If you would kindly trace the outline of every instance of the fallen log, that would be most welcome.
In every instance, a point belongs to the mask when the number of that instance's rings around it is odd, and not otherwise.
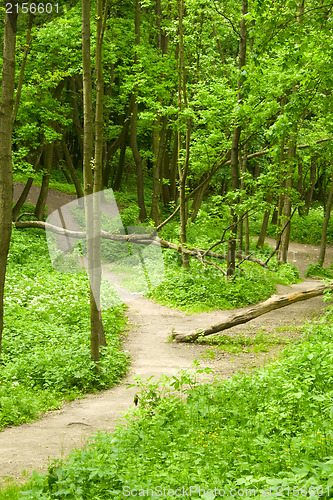
[[[228,318],[221,323],[217,323],[203,330],[197,331],[190,333],[181,333],[173,332],[172,336],[176,342],[192,342],[199,338],[220,332],[240,324],[243,324],[253,319],[276,309],[284,307],[296,302],[306,300],[323,294],[325,290],[332,289],[331,285],[321,284],[311,289],[286,295],[277,296],[275,295],[263,302],[240,312],[230,314]]]
[[[196,248],[189,249],[180,245],[169,242],[165,240],[161,239],[156,236],[156,230],[149,234],[133,234],[127,235],[116,233],[110,233],[102,230],[99,236],[103,239],[107,239],[116,241],[131,242],[138,244],[151,244],[165,248],[171,249],[194,257],[207,256],[218,259],[227,260],[227,255]],[[78,239],[84,239],[86,235],[85,231],[70,230],[64,227],[59,227],[43,221],[19,221],[19,220],[14,223],[15,228],[34,228],[43,229],[54,233],[60,235]],[[246,256],[239,252],[235,254],[237,258],[254,262],[268,269],[268,265],[259,259],[254,257],[251,255]]]

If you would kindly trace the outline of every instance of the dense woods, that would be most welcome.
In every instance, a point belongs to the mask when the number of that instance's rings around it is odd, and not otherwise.
[[[21,349],[11,340],[16,311],[23,325],[27,317],[15,310],[13,296],[19,268],[26,279],[33,280],[34,274],[64,295],[79,286],[83,299],[72,299],[78,308],[78,326],[74,326],[65,298],[63,318],[55,317],[53,299],[48,295],[48,316],[62,331],[74,327],[76,348],[83,346],[86,332],[90,331],[89,348],[72,372],[66,367],[57,381],[50,375],[55,365],[45,374],[31,350],[21,368],[13,364],[8,373],[38,373],[39,390],[48,392],[53,382],[57,393],[49,393],[30,415],[59,404],[60,395],[100,389],[115,383],[126,371],[127,358],[121,350],[117,333],[124,328],[123,308],[117,306],[113,311],[103,312],[100,297],[103,282],[101,267],[105,259],[104,239],[118,239],[130,247],[130,226],[151,227],[150,241],[163,249],[165,280],[149,292],[150,298],[170,307],[178,307],[191,312],[239,307],[270,298],[277,283],[290,284],[300,279],[297,271],[288,261],[288,247],[292,238],[321,245],[317,264],[308,270],[308,275],[332,277],[331,270],[323,269],[327,242],[332,238],[331,213],[333,198],[333,131],[332,72],[333,2],[322,0],[247,0],[235,1],[171,0],[69,0],[56,3],[27,2],[7,3],[0,7],[0,64],[2,68],[0,122],[0,353],[3,365],[13,363]],[[81,276],[59,283],[49,263],[44,234],[47,205],[48,189],[57,182],[80,198],[85,197],[85,226],[86,246],[79,247],[88,263],[89,282]],[[270,433],[279,433],[283,425],[272,410],[247,399],[246,392],[253,389],[250,379],[233,382],[222,391],[230,404],[238,393],[251,414],[263,414],[263,427],[268,426],[257,446],[267,444]],[[172,435],[172,411],[186,421],[182,398],[158,410],[164,388],[149,388],[157,398],[147,398],[141,417],[157,416],[150,429],[157,435],[163,419]],[[125,229],[111,234],[101,233],[101,192],[113,189]],[[220,413],[223,406],[220,389],[197,389],[185,390],[197,425],[205,425],[198,408],[214,400]],[[277,403],[285,388],[283,378],[289,367],[276,370],[277,388],[267,394],[266,387],[274,384],[274,375],[258,376],[260,389]],[[306,402],[286,409],[287,420],[299,413],[302,430],[308,437],[317,431],[319,419],[310,430],[306,425]],[[268,454],[264,460],[272,466],[269,473],[258,466],[256,481],[279,473],[281,464]],[[310,416],[321,411],[328,435],[327,414],[333,415],[331,402],[318,409],[312,400]],[[38,201],[33,208],[25,203],[33,184],[40,185]],[[116,479],[103,498],[122,498]],[[20,197],[13,203],[12,193],[14,181],[25,182]],[[241,414],[239,421],[233,415],[230,433],[236,436],[246,414]],[[0,427],[20,422],[20,418],[0,415]],[[230,327],[229,323],[202,330],[202,337]],[[289,425],[290,441],[301,450],[300,441],[292,441],[300,429]],[[250,433],[254,441],[261,424],[256,416]],[[310,343],[303,360],[305,374],[311,349],[319,350]],[[276,437],[276,447],[285,465],[289,463]],[[333,450],[328,446],[325,453],[317,450],[321,460],[327,460]],[[321,294],[328,286],[320,285],[305,297]],[[290,391],[300,399],[312,389]],[[23,254],[21,261],[9,250],[12,232],[12,248]],[[266,246],[267,236],[275,238],[275,249]],[[131,442],[130,432],[121,431],[125,443]],[[45,276],[40,275],[39,258],[45,263]],[[232,324],[244,322],[242,314],[236,315]],[[251,467],[246,465],[241,474],[251,476]],[[31,331],[27,328],[29,349],[33,343]],[[178,332],[180,341],[188,338],[187,332]],[[248,453],[244,451],[244,463],[252,463]],[[4,374],[1,384],[6,385],[11,376]],[[149,454],[139,437],[141,453]],[[172,381],[176,393],[183,383]],[[239,472],[241,467],[235,458],[232,466]],[[249,310],[256,317],[261,305]],[[36,334],[37,343],[43,344],[42,334]],[[325,375],[317,365],[318,380]],[[198,454],[196,464],[202,464],[203,455]],[[74,352],[64,355],[69,364]],[[224,451],[234,449],[230,440]],[[130,479],[123,469],[124,484]],[[137,460],[128,458],[135,470]],[[329,342],[326,329],[322,341]],[[34,252],[26,257],[30,244]],[[310,451],[306,460],[315,460]],[[194,341],[201,333],[191,333]],[[164,464],[161,454],[158,468]]]
[[[324,261],[327,227],[332,201],[331,132],[331,4],[315,2],[228,2],[221,5],[217,2],[186,1],[101,2],[67,2],[47,11],[43,4],[19,3],[0,10],[8,26],[18,13],[16,61],[16,100],[11,103],[14,126],[12,144],[14,172],[23,172],[27,180],[22,195],[14,207],[12,217],[15,222],[37,171],[43,178],[35,213],[37,220],[43,217],[50,176],[54,170],[61,170],[68,181],[74,185],[79,197],[111,187],[116,191],[135,185],[140,222],[151,220],[158,230],[174,217],[180,220],[179,238],[183,267],[189,267],[188,229],[199,213],[205,196],[214,196],[214,203],[230,213],[221,224],[219,246],[215,246],[216,253],[225,254],[227,279],[235,275],[238,260],[249,255],[249,216],[264,212],[257,248],[263,246],[270,216],[275,221],[279,263],[286,262],[292,217],[297,210],[300,215],[307,214],[314,199],[323,204],[326,214],[322,229],[320,263]],[[4,191],[2,197],[7,208],[11,175],[8,169],[2,171]],[[101,328],[97,307],[92,305],[92,331]],[[93,358],[98,359],[98,337],[103,338],[101,330],[92,341]],[[15,48],[15,35],[10,39],[6,29],[3,33],[5,47]],[[201,255],[204,265],[218,266],[217,262]],[[1,269],[5,268],[6,246],[4,242]],[[93,223],[87,210],[88,229]],[[4,52],[4,76],[8,74]]]

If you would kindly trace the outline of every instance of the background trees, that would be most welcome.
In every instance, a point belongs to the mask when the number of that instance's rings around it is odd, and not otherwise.
[[[329,194],[332,123],[331,81],[332,63],[329,49],[332,33],[330,4],[319,5],[311,1],[286,3],[279,0],[209,3],[198,0],[138,0],[132,3],[110,1],[108,9],[98,1],[85,2],[87,26],[85,40],[91,35],[91,61],[86,46],[81,51],[81,3],[74,2],[51,16],[36,15],[33,22],[20,13],[16,58],[25,72],[17,65],[16,80],[21,97],[13,132],[14,169],[29,176],[26,188],[12,215],[15,221],[36,171],[43,172],[43,182],[35,213],[37,218],[42,218],[50,171],[62,171],[68,182],[74,183],[78,195],[82,196],[81,178],[85,170],[84,192],[110,187],[115,190],[135,184],[140,222],[149,218],[159,230],[164,221],[180,216],[179,241],[186,249],[188,229],[199,213],[205,196],[213,194],[216,205],[226,207],[230,214],[220,226],[221,241],[216,250],[228,255],[228,276],[234,276],[238,257],[249,251],[249,226],[251,213],[264,212],[258,247],[263,245],[270,218],[275,222],[282,263],[286,261],[291,217],[297,211],[301,214],[307,213],[314,197],[329,210],[330,202]],[[96,123],[95,140],[92,125],[93,115]],[[94,155],[95,163],[93,172],[89,161]],[[325,225],[321,244],[325,247]],[[188,266],[186,251],[182,262]]]
[[[3,302],[5,277],[7,258],[11,234],[11,220],[12,198],[13,181],[12,172],[12,135],[14,96],[15,74],[15,54],[17,23],[17,13],[12,13],[5,16],[3,43],[2,64],[2,79],[0,109],[0,225],[1,229],[0,250],[0,356],[1,354],[1,347],[3,324]]]

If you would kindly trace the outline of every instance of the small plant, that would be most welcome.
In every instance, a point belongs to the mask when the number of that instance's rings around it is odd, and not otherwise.
[[[204,353],[201,354],[201,357],[205,359],[215,359],[216,353],[214,349],[206,349]]]

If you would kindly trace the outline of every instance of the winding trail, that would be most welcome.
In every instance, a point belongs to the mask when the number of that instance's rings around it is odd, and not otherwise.
[[[207,347],[195,344],[179,344],[167,341],[173,329],[184,332],[194,330],[223,319],[228,312],[216,311],[191,315],[162,306],[144,298],[140,297],[128,304],[129,332],[124,341],[124,349],[129,352],[132,360],[128,375],[118,385],[107,391],[65,404],[60,410],[48,412],[38,421],[17,427],[9,427],[0,433],[0,485],[5,483],[10,478],[16,481],[25,481],[34,469],[39,472],[46,471],[49,458],[65,457],[72,449],[84,446],[90,435],[98,430],[110,432],[114,430],[117,420],[133,405],[133,399],[136,389],[127,387],[134,381],[134,377],[139,376],[143,379],[153,376],[176,374],[180,369],[190,369],[194,360],[199,358],[201,367],[209,366],[222,378],[227,378],[241,370],[248,370],[265,364],[277,354],[277,348],[268,353],[243,353],[236,355],[220,352],[216,359],[201,359]],[[244,325],[240,325],[232,329],[232,334],[262,330],[268,333],[273,332],[278,328],[286,330],[286,335],[295,336],[294,329],[287,330],[289,325],[296,326],[318,314],[325,306],[322,297],[317,297],[303,302],[296,303],[279,310],[275,310]],[[310,262],[315,262],[319,249],[312,245],[290,244],[290,261],[298,266],[302,275]],[[277,293],[281,294],[304,290],[315,284],[316,280],[306,279],[306,281],[289,287],[279,286]],[[62,193],[50,193],[52,200],[48,200],[49,211],[53,210],[73,199]],[[330,265],[333,258],[333,248],[329,247],[327,253],[325,265]],[[33,186],[30,196],[30,201],[34,202],[39,189]],[[16,197],[19,190],[16,186]]]

